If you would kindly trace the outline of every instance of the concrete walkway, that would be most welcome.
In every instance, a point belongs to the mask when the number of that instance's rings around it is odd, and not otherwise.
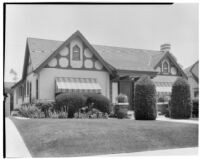
[[[197,120],[193,120],[179,119],[175,119],[167,118],[164,116],[158,116],[156,120],[163,121],[175,122],[184,123],[193,124],[197,124],[200,122]]]
[[[31,157],[31,153],[30,155],[29,151],[26,146],[22,138],[14,124],[9,118],[6,118],[5,125],[6,123],[6,158],[10,157],[14,157],[21,158]]]
[[[163,150],[147,151],[140,152],[128,153],[112,154],[105,155],[101,155],[95,156],[95,157],[100,158],[105,157],[122,157],[127,156],[125,157],[138,156],[197,156],[198,154],[198,147],[193,147],[191,148],[185,148],[171,149]],[[93,155],[89,157],[94,157]]]

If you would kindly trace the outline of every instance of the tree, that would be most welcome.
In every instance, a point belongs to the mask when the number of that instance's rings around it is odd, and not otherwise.
[[[13,79],[15,81],[17,81],[18,77],[16,76],[18,76],[17,72],[13,69],[11,69],[9,73],[14,76]]]
[[[135,119],[138,120],[155,120],[157,116],[156,103],[156,91],[154,83],[151,81],[150,77],[146,76],[142,76],[136,83],[135,88],[135,93],[134,91],[135,98],[134,96],[135,102],[134,104],[135,108]]]
[[[186,80],[182,78],[178,78],[174,83],[172,87],[171,101],[170,108],[170,114],[171,118],[176,118],[181,119],[190,118],[192,109],[192,106],[190,92],[190,86]]]

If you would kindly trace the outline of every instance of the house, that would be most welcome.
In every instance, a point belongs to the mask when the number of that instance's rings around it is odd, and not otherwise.
[[[14,107],[18,107],[22,104],[38,101],[54,101],[56,95],[62,92],[89,92],[100,93],[106,96],[114,103],[117,95],[121,93],[127,94],[130,104],[130,109],[132,109],[134,98],[134,83],[143,75],[149,75],[155,83],[158,96],[165,96],[170,94],[172,84],[179,76],[187,78],[184,72],[177,62],[175,57],[170,52],[170,44],[165,44],[161,45],[161,50],[156,51],[148,50],[127,48],[107,46],[97,45],[92,45],[78,30],[65,41],[57,41],[32,38],[27,38],[23,71],[22,78],[18,83],[13,86],[14,94]]]
[[[191,96],[192,101],[196,103],[197,102],[198,104],[199,96],[199,85],[198,87],[199,79],[199,61],[195,62],[195,63],[184,70],[186,75],[187,75],[189,84],[190,84],[190,88]]]
[[[11,88],[15,83],[16,82],[4,82],[4,104],[5,110],[4,108],[5,112],[5,116],[7,116],[5,117],[10,116],[10,114],[13,109],[13,92]]]

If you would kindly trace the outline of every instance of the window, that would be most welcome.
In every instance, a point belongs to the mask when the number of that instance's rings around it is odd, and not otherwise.
[[[164,61],[163,66],[163,73],[168,73],[169,72],[168,68],[169,68],[168,62],[166,61]]]
[[[26,81],[24,84],[24,98],[26,95]]]
[[[29,82],[27,80],[27,97],[29,94]]]
[[[194,96],[195,98],[199,96],[199,93],[198,88],[194,88]]]
[[[36,99],[38,99],[38,79],[36,79]]]
[[[21,88],[22,100],[23,102],[24,100],[24,87],[22,86]]]
[[[81,60],[80,57],[80,49],[76,44],[73,48],[72,60],[76,61],[80,61]]]
[[[19,90],[19,94],[21,98],[22,96],[22,86],[20,86]]]

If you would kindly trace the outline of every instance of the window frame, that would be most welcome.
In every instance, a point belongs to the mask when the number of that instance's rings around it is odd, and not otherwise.
[[[38,101],[39,96],[38,89],[39,91],[39,86],[38,79],[36,79],[36,98]]]
[[[194,88],[193,91],[195,99],[196,98],[199,96],[199,92],[198,88]]]
[[[75,61],[81,61],[81,50],[79,46],[78,45],[74,45],[76,46],[73,46],[72,51],[72,60]],[[74,49],[79,49],[77,50]]]
[[[170,70],[169,62],[166,60],[165,59],[162,63],[162,73],[167,74],[169,74]]]

